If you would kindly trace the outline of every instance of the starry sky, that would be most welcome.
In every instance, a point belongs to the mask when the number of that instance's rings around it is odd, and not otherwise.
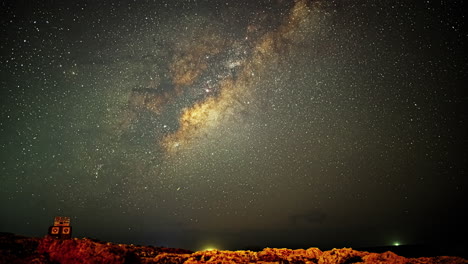
[[[464,239],[468,230],[463,220],[467,187],[467,61],[463,1],[303,0],[227,0],[17,1],[1,1],[0,85],[0,231],[44,237],[55,216],[71,216],[74,236],[95,238],[107,241],[185,248],[195,250],[206,248],[239,249],[250,247],[312,247],[371,246],[392,244],[443,243]]]

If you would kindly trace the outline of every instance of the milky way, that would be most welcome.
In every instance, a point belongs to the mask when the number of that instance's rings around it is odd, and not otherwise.
[[[466,36],[461,33],[462,21],[459,3],[408,3],[404,1],[210,1],[179,1],[151,1],[78,1],[65,4],[32,3],[28,8],[9,0],[2,6],[1,83],[1,211],[10,216],[0,221],[0,230],[42,236],[55,215],[71,216],[76,236],[88,236],[108,240],[199,249],[207,244],[232,249],[247,246],[346,246],[393,243],[395,239],[407,244],[439,239],[461,225],[459,212],[454,205],[461,202],[466,188],[466,113],[462,110],[467,100],[462,95],[468,65],[463,54]]]

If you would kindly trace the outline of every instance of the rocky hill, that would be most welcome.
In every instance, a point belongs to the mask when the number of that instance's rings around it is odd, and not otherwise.
[[[55,264],[59,263],[70,264],[87,263],[91,264],[98,263],[120,264],[129,263],[162,263],[166,264],[213,263],[279,263],[284,264],[288,263],[333,264],[370,263],[412,263],[416,264],[433,263],[441,263],[448,264],[453,263],[468,264],[468,260],[458,257],[441,256],[435,257],[405,258],[388,251],[384,253],[372,253],[365,251],[357,251],[350,248],[334,249],[327,251],[322,251],[318,248],[300,249],[286,249],[266,248],[258,252],[250,251],[221,251],[215,250],[194,252],[182,249],[109,243],[87,238],[79,239],[75,238],[63,240],[47,237],[43,238],[34,238],[19,236],[8,233],[0,233],[0,263],[18,263]]]

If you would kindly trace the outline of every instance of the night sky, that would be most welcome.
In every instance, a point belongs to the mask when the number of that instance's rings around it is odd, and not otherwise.
[[[465,31],[463,1],[395,1],[373,0],[317,1],[299,0],[223,1],[219,0],[25,1],[4,0],[0,7],[0,213],[0,231],[40,237],[45,235],[55,216],[71,216],[74,237],[89,237],[107,241],[193,249],[240,249],[248,247],[350,247],[460,241],[468,235],[464,214],[467,209],[467,95],[468,60],[465,52],[468,36]]]

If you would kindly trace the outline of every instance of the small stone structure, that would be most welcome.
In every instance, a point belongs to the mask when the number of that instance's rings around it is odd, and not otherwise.
[[[49,227],[49,231],[48,234],[49,236],[64,239],[69,239],[71,238],[72,228],[70,225],[70,217],[66,217],[58,216],[60,217],[55,217],[54,221],[54,225]]]

